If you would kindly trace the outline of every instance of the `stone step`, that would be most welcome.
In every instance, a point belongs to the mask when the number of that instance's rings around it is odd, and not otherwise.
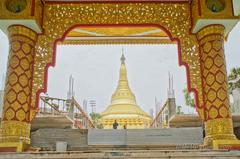
[[[101,130],[97,129],[90,129],[88,132],[88,145],[177,145],[190,144],[194,144],[198,145],[203,144],[203,141],[202,128],[165,128],[161,129],[133,129],[121,130],[105,129]]]
[[[240,157],[240,151],[228,151],[220,150],[222,151],[204,150],[176,150],[172,151],[168,150],[134,150],[126,150],[122,151],[81,151],[59,152],[50,152],[52,151],[44,152],[36,152],[14,153],[1,153],[0,155],[0,159],[29,159],[27,158],[36,159],[63,159],[68,158],[72,159],[87,158],[111,158],[109,159],[118,158],[125,158],[129,159],[134,158],[150,158],[155,159],[153,158],[170,159],[168,158],[175,159],[213,159],[213,158],[220,159],[239,159]]]

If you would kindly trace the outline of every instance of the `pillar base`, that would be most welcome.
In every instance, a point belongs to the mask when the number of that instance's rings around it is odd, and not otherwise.
[[[213,141],[216,140],[237,140],[233,132],[233,126],[232,119],[230,118],[217,118],[219,119],[214,119],[206,121],[205,124],[205,129],[206,137],[204,139],[204,145],[214,146],[213,145]]]
[[[233,141],[237,140],[235,136],[236,135],[231,134],[233,135],[229,134],[219,134],[215,135],[210,135],[205,137],[204,140],[204,145],[208,145],[213,146],[213,142],[216,141],[224,140],[225,141]]]
[[[29,146],[29,144],[26,144],[22,142],[2,142],[4,143],[0,143],[0,152],[22,152],[26,150]]]
[[[217,150],[220,149],[236,150],[240,150],[240,140],[213,140],[213,149]]]

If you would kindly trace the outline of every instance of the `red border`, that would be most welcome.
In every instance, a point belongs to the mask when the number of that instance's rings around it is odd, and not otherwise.
[[[35,0],[32,0],[32,4],[31,8],[32,6],[31,11],[31,16],[34,16],[35,12]]]
[[[202,14],[201,10],[202,10],[201,6],[201,2],[202,1],[198,0],[198,4],[196,4],[198,7],[198,11],[200,17]]]
[[[196,89],[191,87],[190,72],[190,70],[188,64],[182,61],[181,53],[182,55],[181,48],[181,44],[179,39],[178,38],[174,38],[168,30],[164,27],[160,25],[154,24],[132,24],[134,25],[126,24],[114,24],[100,25],[96,24],[92,25],[86,25],[79,24],[71,26],[68,30],[65,31],[61,38],[55,40],[54,42],[53,51],[53,55],[52,62],[47,64],[44,70],[44,79],[43,88],[36,91],[36,108],[39,108],[39,97],[41,92],[46,93],[47,91],[48,74],[48,70],[50,66],[54,67],[56,63],[56,51],[57,43],[59,42],[63,42],[68,33],[75,28],[78,27],[84,26],[85,27],[94,27],[92,26],[99,27],[113,27],[131,26],[129,27],[134,26],[151,27],[157,27],[164,31],[169,37],[171,41],[176,42],[178,47],[178,60],[179,66],[185,66],[186,70],[187,82],[187,88],[188,92],[193,92],[194,94],[196,106],[195,108],[199,107],[199,103],[198,92]]]
[[[17,149],[17,145],[15,148],[14,146],[10,147],[4,146],[6,147],[0,147],[0,152],[9,152],[7,153],[12,152],[16,153]]]

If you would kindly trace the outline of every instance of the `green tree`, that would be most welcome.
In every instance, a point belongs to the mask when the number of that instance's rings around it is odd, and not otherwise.
[[[187,89],[186,87],[183,91],[185,100],[185,103],[186,105],[194,108],[195,106],[194,98],[188,93]]]
[[[90,113],[90,116],[92,120],[95,127],[99,129],[103,129],[103,124],[101,122],[101,115],[98,113]]]
[[[182,106],[177,106],[177,114],[184,114],[182,111]]]
[[[240,88],[240,67],[236,68],[232,68],[228,77],[228,89],[230,94],[232,94],[233,90],[237,88]],[[231,108],[231,112],[234,113],[235,111],[235,106],[234,108],[233,103],[230,103]]]
[[[230,73],[228,77],[229,92],[231,95],[232,93],[232,91],[236,88],[240,88],[240,78],[239,80],[240,76],[240,67],[236,68],[231,69]]]

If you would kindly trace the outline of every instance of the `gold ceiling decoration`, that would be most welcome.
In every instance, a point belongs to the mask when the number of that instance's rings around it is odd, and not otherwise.
[[[159,28],[157,27],[150,27],[146,26],[144,27],[138,26],[140,27],[134,26],[136,27],[126,26],[113,26],[111,27],[107,26],[103,27],[103,26],[101,27],[77,27],[70,31],[67,35],[67,37],[79,37],[90,36],[118,36],[122,37],[129,36],[144,36],[149,37],[147,36],[154,37],[165,37],[169,38],[167,34]]]
[[[152,44],[172,44],[176,42],[171,41],[168,35],[162,30],[158,27],[142,26],[85,26],[81,26],[75,28],[68,33],[65,38],[63,42],[59,42],[58,44],[69,45],[73,45],[94,44],[107,44],[105,43],[114,44],[147,44],[145,43]]]

